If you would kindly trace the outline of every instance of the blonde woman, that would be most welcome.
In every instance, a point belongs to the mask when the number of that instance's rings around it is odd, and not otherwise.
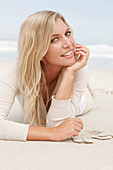
[[[20,32],[18,43],[18,52],[19,56],[17,60],[12,65],[7,73],[2,80],[0,84],[0,139],[15,140],[19,140],[23,141],[30,140],[40,140],[61,141],[69,138],[73,136],[77,136],[83,128],[83,124],[81,119],[75,117],[88,111],[92,108],[92,102],[90,94],[88,90],[87,91],[88,77],[89,73],[88,72],[87,63],[89,55],[89,50],[84,46],[80,44],[76,44],[70,27],[62,16],[58,13],[51,11],[40,11],[31,15],[24,21],[21,27]],[[14,102],[15,96],[17,96],[22,107],[24,112],[24,123],[22,124],[7,120],[8,114]]]

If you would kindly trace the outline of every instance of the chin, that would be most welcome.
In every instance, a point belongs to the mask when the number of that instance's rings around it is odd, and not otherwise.
[[[68,62],[66,66],[71,66],[75,64],[75,59],[73,60],[69,62]]]

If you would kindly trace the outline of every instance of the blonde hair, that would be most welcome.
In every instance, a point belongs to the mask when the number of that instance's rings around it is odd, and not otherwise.
[[[33,123],[35,119],[36,125],[41,125],[41,122],[39,110],[39,103],[41,95],[43,89],[46,89],[46,93],[47,93],[47,89],[45,76],[43,68],[41,64],[41,60],[47,52],[54,30],[55,20],[56,18],[60,18],[64,21],[66,25],[68,25],[65,20],[59,13],[51,11],[40,11],[38,12],[33,14],[28,17],[23,23],[21,27],[19,36],[18,45],[18,52],[19,56],[18,61],[18,84],[19,90],[23,97],[23,103],[25,115],[25,120],[31,124],[33,124]]]

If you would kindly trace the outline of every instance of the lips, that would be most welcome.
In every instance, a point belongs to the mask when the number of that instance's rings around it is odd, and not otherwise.
[[[68,51],[62,55],[60,56],[63,57],[67,57],[73,54],[73,50],[70,50]]]

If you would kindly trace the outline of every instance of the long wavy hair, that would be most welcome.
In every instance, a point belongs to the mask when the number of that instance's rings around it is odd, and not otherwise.
[[[53,35],[54,31],[55,22],[56,18],[61,18],[66,25],[69,26],[65,20],[63,16],[56,12],[50,11],[40,11],[38,12],[33,14],[28,17],[23,23],[20,29],[20,32],[18,42],[18,55],[19,53],[18,62],[18,82],[19,92],[22,94],[25,117],[24,117],[26,122],[32,124],[33,124],[34,120],[35,120],[35,124],[41,126],[41,120],[40,116],[39,107],[40,98],[42,94],[42,91],[45,89],[47,97],[47,102],[48,100],[48,92],[46,82],[45,74],[43,68],[41,59],[44,57],[48,50],[52,35]],[[46,119],[44,123],[45,125],[46,121]]]

